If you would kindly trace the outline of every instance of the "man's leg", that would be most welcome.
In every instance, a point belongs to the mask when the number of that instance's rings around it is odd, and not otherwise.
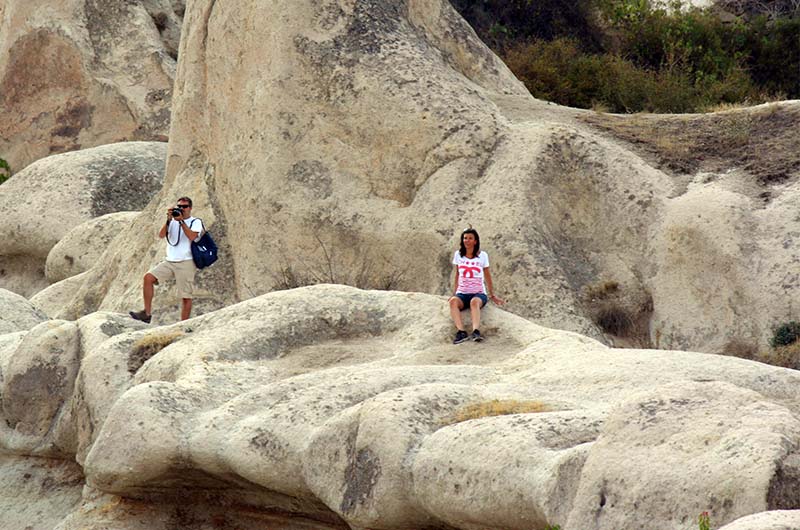
[[[145,274],[143,281],[143,289],[144,311],[146,315],[152,315],[152,301],[154,294],[154,285],[158,283],[158,279],[149,272]]]
[[[190,316],[191,311],[192,307],[192,298],[182,298],[181,320],[187,320]]]

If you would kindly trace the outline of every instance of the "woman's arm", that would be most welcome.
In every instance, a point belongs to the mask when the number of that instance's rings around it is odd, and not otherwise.
[[[491,273],[489,267],[485,267],[483,270],[484,277],[486,281],[487,288],[489,297],[496,305],[502,305],[506,302],[494,295],[493,289],[493,285]]]
[[[452,293],[454,297],[456,293],[458,288],[458,284],[459,272],[458,267],[456,264],[454,267],[455,276],[454,274],[454,284],[452,292]]]

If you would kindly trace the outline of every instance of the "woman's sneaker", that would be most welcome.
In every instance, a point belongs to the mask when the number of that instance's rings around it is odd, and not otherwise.
[[[469,338],[467,332],[462,330],[458,330],[453,341],[453,344],[458,344],[468,340]]]
[[[471,336],[471,340],[476,342],[480,342],[484,340],[479,330],[475,329],[477,330],[474,330]]]

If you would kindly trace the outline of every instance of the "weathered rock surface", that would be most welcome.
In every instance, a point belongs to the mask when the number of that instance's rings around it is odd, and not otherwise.
[[[9,161],[14,172],[18,172],[34,161],[52,154],[128,140],[166,141],[170,124],[170,108],[183,4],[166,0],[137,0],[132,2],[89,0],[67,0],[55,3],[38,0],[3,0],[0,4],[0,124],[0,156]]]
[[[0,267],[0,285],[28,297],[48,285],[44,272],[47,256],[54,246],[74,228],[93,218],[120,211],[141,210],[158,191],[162,183],[166,153],[166,144],[159,142],[127,142],[52,156],[38,161],[16,175],[0,187],[0,208],[3,212],[3,222],[0,227],[0,264],[5,260],[17,266],[8,268]],[[108,246],[104,241],[94,241],[80,253],[96,257]]]
[[[128,227],[139,214],[139,212],[115,212],[91,219],[75,227],[60,239],[48,254],[45,269],[47,280],[52,284],[86,271],[94,265],[113,239]]]
[[[54,529],[63,518],[77,509],[81,503],[81,495],[84,479],[79,466],[73,462],[42,458],[14,457],[0,454],[0,526],[5,529],[12,530],[30,529],[35,530]]]
[[[279,288],[324,282],[445,294],[452,288],[450,260],[460,231],[469,224],[478,228],[489,253],[498,293],[509,300],[509,310],[544,324],[604,339],[597,324],[602,309],[631,329],[620,331],[638,344],[719,352],[738,340],[754,351],[766,347],[774,325],[793,316],[800,222],[792,212],[800,190],[794,173],[764,201],[763,189],[744,170],[723,175],[672,176],[633,152],[631,147],[577,118],[587,113],[535,101],[444,0],[246,2],[231,5],[205,0],[189,5],[183,25],[183,54],[176,80],[172,139],[161,204],[151,203],[128,239],[117,241],[58,316],[71,319],[98,309],[120,311],[139,306],[141,275],[163,255],[163,243],[153,238],[158,210],[179,195],[188,194],[221,245],[222,260],[199,278],[204,312]],[[619,301],[598,308],[584,293],[608,282],[619,284]]]
[[[648,521],[665,530],[686,528],[702,510],[718,525],[756,512],[799,508],[797,456],[800,439],[800,375],[795,371],[724,356],[672,351],[610,349],[584,336],[541,327],[490,306],[485,312],[486,342],[451,346],[449,316],[444,298],[403,292],[362,291],[344,286],[322,285],[264,295],[178,324],[154,328],[111,313],[97,313],[73,322],[49,322],[0,344],[3,412],[0,446],[7,452],[77,459],[89,485],[82,509],[69,514],[60,528],[139,528],[155,515],[183,517],[182,528],[212,528],[219,506],[229,506],[228,520],[249,529],[255,515],[272,518],[276,528],[402,528],[529,529],[558,524],[568,530],[612,530]],[[80,367],[55,381],[46,378],[26,379],[34,371],[75,365]],[[172,502],[194,498],[182,512]]]
[[[766,512],[746,516],[720,528],[720,530],[792,530],[800,528],[800,510],[778,510],[774,511]]]
[[[30,299],[31,304],[51,318],[55,318],[62,312],[64,301],[73,298],[82,286],[85,278],[88,273],[84,272],[70,277],[53,284],[39,291],[34,295]]]
[[[19,331],[28,330],[40,323],[47,320],[47,316],[33,304],[21,296],[4,289],[0,289],[0,335]]]

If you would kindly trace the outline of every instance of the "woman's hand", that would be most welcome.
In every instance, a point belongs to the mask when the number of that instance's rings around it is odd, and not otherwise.
[[[493,294],[489,296],[489,297],[492,302],[499,306],[505,305],[505,301]]]

